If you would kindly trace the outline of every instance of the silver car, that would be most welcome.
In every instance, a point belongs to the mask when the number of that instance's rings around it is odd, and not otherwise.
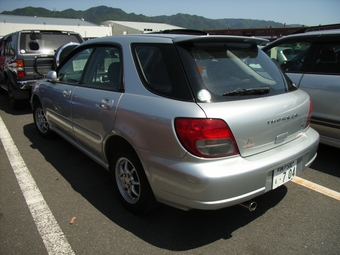
[[[314,161],[320,136],[309,125],[312,108],[308,94],[294,86],[264,52],[258,48],[256,38],[223,36],[160,34],[144,34],[107,37],[86,41],[72,51],[55,71],[50,71],[45,79],[38,81],[33,88],[31,100],[34,122],[39,133],[45,138],[57,133],[112,173],[115,187],[123,204],[132,212],[144,213],[154,209],[159,202],[185,210],[194,209],[209,210],[223,208],[245,202],[280,186],[300,173]]]
[[[309,94],[313,102],[313,112],[311,121],[311,125],[320,135],[320,142],[329,145],[340,148],[340,29],[328,30],[300,33],[281,38],[262,48],[286,73],[293,82],[301,89]]]

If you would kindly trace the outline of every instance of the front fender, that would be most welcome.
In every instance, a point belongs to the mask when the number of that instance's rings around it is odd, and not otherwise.
[[[31,91],[31,95],[30,102],[32,109],[33,109],[35,103],[38,102],[42,103],[41,100],[41,91],[39,90],[40,86],[43,81],[46,81],[46,79],[42,80],[36,81],[32,87]]]

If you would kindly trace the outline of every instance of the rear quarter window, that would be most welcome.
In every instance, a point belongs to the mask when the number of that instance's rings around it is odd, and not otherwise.
[[[146,88],[153,93],[161,96],[178,100],[188,101],[192,101],[193,98],[187,82],[176,51],[174,46],[171,44],[159,44],[152,43],[148,44],[132,44],[132,48],[135,64],[137,68],[140,79]]]

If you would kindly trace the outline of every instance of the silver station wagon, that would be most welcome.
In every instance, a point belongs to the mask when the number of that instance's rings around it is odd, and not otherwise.
[[[318,133],[309,126],[312,109],[312,104],[307,93],[296,88],[285,75],[257,45],[260,41],[256,38],[200,35],[158,34],[143,34],[107,37],[86,41],[74,49],[54,71],[50,71],[45,79],[38,81],[33,88],[31,100],[35,125],[42,136],[47,138],[56,133],[68,141],[112,173],[114,185],[123,204],[131,211],[137,213],[150,212],[159,202],[185,210],[194,209],[213,210],[243,203],[280,186],[300,173],[315,160],[319,139]]]

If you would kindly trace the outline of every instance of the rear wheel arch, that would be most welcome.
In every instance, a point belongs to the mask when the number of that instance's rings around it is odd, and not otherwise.
[[[116,136],[110,138],[106,143],[106,156],[109,163],[109,169],[113,179],[115,188],[118,195],[124,206],[129,210],[135,213],[142,214],[149,212],[155,209],[158,204],[155,198],[148,179],[140,159],[138,155],[131,144],[121,137]]]
[[[105,154],[108,162],[110,162],[110,157],[116,153],[118,152],[119,148],[121,148],[123,146],[130,147],[132,150],[133,148],[129,143],[128,141],[121,137],[116,135],[117,136],[111,136],[105,143]]]

